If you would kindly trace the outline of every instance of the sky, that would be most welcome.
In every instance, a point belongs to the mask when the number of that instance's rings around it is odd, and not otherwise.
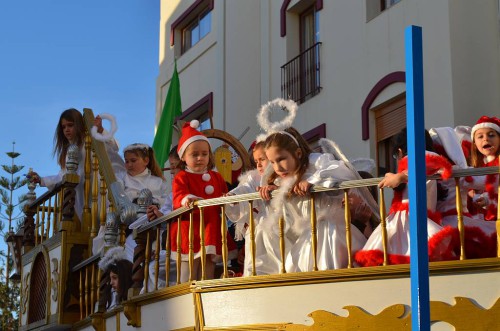
[[[42,176],[56,174],[60,169],[52,155],[54,134],[61,111],[72,107],[80,110],[91,108],[95,114],[108,113],[116,117],[118,129],[115,136],[122,148],[130,143],[139,142],[152,145],[154,136],[155,114],[155,85],[158,73],[159,0],[0,0],[0,115],[2,119],[0,129],[0,165],[11,165],[11,159],[4,153],[12,151],[12,142],[15,141],[15,150],[21,154],[16,160],[16,164],[26,166],[20,174],[24,174],[31,167]],[[0,176],[10,176],[5,172],[0,167]],[[37,195],[42,194],[46,189],[37,189]],[[103,126],[109,129],[109,123],[104,120]]]

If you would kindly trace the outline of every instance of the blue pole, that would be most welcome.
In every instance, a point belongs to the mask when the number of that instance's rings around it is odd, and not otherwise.
[[[408,186],[410,229],[410,262],[412,330],[430,330],[428,249],[427,238],[427,206],[425,160],[425,136],[424,113],[423,76],[422,35],[422,27],[408,26],[405,31],[406,75],[407,138],[408,146]]]

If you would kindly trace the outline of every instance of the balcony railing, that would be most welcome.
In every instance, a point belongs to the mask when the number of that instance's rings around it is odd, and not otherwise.
[[[311,97],[319,93],[321,89],[320,78],[320,50],[321,42],[318,42],[304,51],[281,67],[281,85],[282,97],[285,99],[292,99],[298,103],[302,103]]]

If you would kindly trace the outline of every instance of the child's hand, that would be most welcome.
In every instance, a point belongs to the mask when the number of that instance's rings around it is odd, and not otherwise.
[[[480,208],[486,209],[489,203],[489,199],[486,193],[482,193],[484,194],[475,194],[473,198],[472,197],[473,203],[474,205]]]
[[[302,180],[296,185],[295,185],[292,192],[299,196],[303,196],[307,195],[309,191],[312,186],[313,185],[306,180]]]
[[[403,183],[407,182],[408,178],[407,174],[403,172],[399,173],[395,173],[397,174],[391,173],[386,173],[384,177],[378,185],[379,188],[386,188],[384,187],[394,188],[398,187],[401,183]]]
[[[98,127],[97,128],[97,132],[101,134],[103,133],[104,129],[102,125],[102,118],[98,115],[97,115],[94,120],[94,126]]]
[[[159,211],[159,210],[157,206],[153,204],[154,205],[149,205],[146,212],[147,216],[150,221],[154,220],[159,217],[163,216],[163,213]]]
[[[259,192],[262,199],[267,201],[271,199],[271,192],[277,188],[277,186],[273,185],[267,185],[260,187],[256,187]]]
[[[200,198],[198,197],[186,197],[185,199],[184,197],[183,207],[189,207],[193,204],[192,203],[198,200],[200,200]]]

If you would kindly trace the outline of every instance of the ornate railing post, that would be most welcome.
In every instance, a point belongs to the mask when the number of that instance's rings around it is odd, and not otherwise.
[[[28,201],[24,209],[25,216],[23,225],[24,231],[23,239],[24,253],[28,252],[32,248],[33,248],[35,243],[34,238],[34,229],[35,225],[34,221],[35,209],[31,208],[31,204],[36,200],[36,191],[35,193],[36,183],[33,181],[29,181],[27,185],[29,192],[27,193],[27,197]],[[30,168],[30,173],[32,170]]]
[[[105,246],[104,252],[101,253],[104,254],[108,249],[117,245],[118,238],[119,232],[118,234],[119,222],[118,217],[116,213],[112,212],[108,212],[106,221],[104,238]]]
[[[134,248],[133,267],[133,277],[132,275],[133,284],[130,292],[129,293],[129,297],[133,296],[138,295],[143,286],[144,280],[144,273],[146,250],[146,232],[138,233],[136,228],[133,232],[133,237],[136,243],[136,247]],[[137,212],[137,217],[140,217],[146,214],[147,207],[152,203],[153,199],[151,191],[148,189],[144,189],[140,191],[137,201],[138,205]]]
[[[66,159],[66,168],[67,172],[64,176],[63,181],[64,185],[63,190],[63,196],[62,215],[61,230],[67,230],[71,228],[75,212],[75,205],[76,193],[75,188],[79,181],[79,177],[77,173],[78,166],[79,162],[79,149],[77,145],[72,144],[68,148]]]

